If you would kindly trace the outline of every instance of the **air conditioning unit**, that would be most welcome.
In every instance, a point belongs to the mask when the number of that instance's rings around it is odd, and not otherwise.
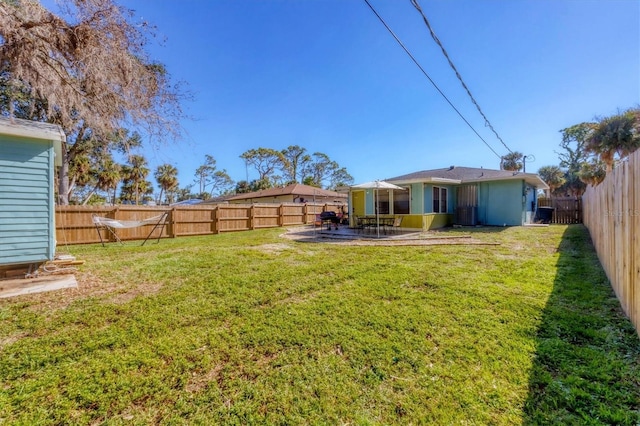
[[[465,226],[473,226],[477,225],[477,206],[461,206],[456,208],[455,220],[455,224]]]

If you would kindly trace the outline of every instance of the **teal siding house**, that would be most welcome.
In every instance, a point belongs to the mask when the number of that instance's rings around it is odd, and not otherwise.
[[[349,200],[349,210],[352,216],[375,215],[377,207],[379,215],[402,216],[402,228],[420,230],[434,229],[457,224],[461,225],[518,226],[532,222],[536,210],[537,190],[548,189],[547,185],[537,174],[479,168],[451,166],[447,168],[421,171],[386,179],[384,181],[400,186],[404,190],[357,190],[352,188]]]
[[[52,259],[55,254],[55,224],[54,167],[61,164],[61,146],[65,139],[65,135],[58,126],[44,123],[0,117],[0,278],[15,265],[36,265]]]

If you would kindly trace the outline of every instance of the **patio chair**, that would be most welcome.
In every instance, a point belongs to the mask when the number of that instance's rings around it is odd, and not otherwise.
[[[402,216],[398,216],[397,218],[396,216],[390,227],[392,232],[394,232],[395,233],[397,228],[400,228],[402,223],[403,218]]]

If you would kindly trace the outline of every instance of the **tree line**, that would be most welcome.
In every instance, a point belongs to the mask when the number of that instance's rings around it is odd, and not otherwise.
[[[588,185],[596,186],[603,181],[607,173],[614,169],[617,163],[625,160],[629,155],[640,147],[640,107],[636,106],[609,116],[597,117],[592,121],[580,123],[561,130],[562,139],[559,145],[562,151],[558,152],[559,164],[541,167],[537,172],[548,185],[550,193],[556,196],[581,196]]]
[[[161,191],[154,198],[148,162],[138,153],[142,145],[141,132],[158,144],[171,140],[178,140],[182,136],[181,120],[187,118],[180,105],[192,97],[183,83],[173,82],[166,66],[148,57],[146,50],[155,33],[155,28],[147,22],[134,17],[133,11],[118,5],[112,0],[70,0],[58,3],[60,10],[54,13],[34,0],[0,0],[0,115],[58,124],[67,137],[62,146],[62,166],[55,177],[59,204],[99,201],[138,203],[151,201],[170,202],[192,197],[207,198],[215,195],[253,191],[287,183],[298,182],[325,188],[351,183],[353,179],[346,170],[323,153],[309,153],[297,144],[280,151],[269,148],[250,149],[241,155],[247,166],[255,168],[259,176],[257,180],[234,182],[224,169],[218,170],[214,156],[206,155],[204,162],[197,170],[194,183],[180,188],[177,168],[170,164],[159,165],[152,175]],[[117,155],[127,159],[122,165],[114,160]]]
[[[74,204],[118,203],[135,204],[154,202],[160,204],[166,204],[196,198],[205,200],[218,196],[251,192],[294,183],[298,183],[335,190],[338,186],[353,184],[353,179],[346,169],[322,153],[308,154],[305,148],[295,145],[280,151],[268,148],[250,149],[239,156],[257,171],[260,178],[250,181],[242,180],[235,182],[224,169],[219,169],[215,158],[211,155],[205,155],[204,163],[196,169],[193,182],[181,187],[178,178],[178,169],[170,164],[163,164],[157,167],[153,173],[153,177],[160,192],[154,195],[151,172],[143,155],[128,155],[127,160],[124,164],[115,163],[111,152],[102,150],[77,156],[70,169],[71,184],[74,189],[70,202]],[[139,145],[139,137],[135,135],[128,141],[128,146],[133,147]]]
[[[549,165],[539,168],[538,173],[547,184],[551,195],[560,196],[581,196],[584,192],[587,185],[597,185],[605,179],[606,173],[612,170],[618,162],[623,161],[631,153],[640,148],[640,107],[633,107],[609,116],[597,117],[592,121],[580,123],[561,130],[562,137],[559,145],[561,149],[558,153],[559,165]],[[522,171],[526,158],[521,152],[513,152],[501,157],[501,169],[517,171]]]

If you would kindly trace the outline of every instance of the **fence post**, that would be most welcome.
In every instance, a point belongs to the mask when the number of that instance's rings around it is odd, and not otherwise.
[[[167,236],[170,238],[176,238],[175,227],[175,214],[176,208],[174,207],[170,209],[169,214],[168,227],[167,232]]]
[[[255,204],[252,204],[249,210],[249,228],[250,230],[254,230],[255,228],[254,218],[255,214]]]
[[[118,217],[119,207],[116,206],[114,210],[113,208],[111,215],[114,220],[118,220]],[[110,232],[109,231],[108,240],[109,242],[113,242],[118,241],[114,238],[116,237]]]
[[[214,234],[218,234],[219,232],[220,215],[219,214],[219,206],[216,206],[212,211],[212,233]]]

